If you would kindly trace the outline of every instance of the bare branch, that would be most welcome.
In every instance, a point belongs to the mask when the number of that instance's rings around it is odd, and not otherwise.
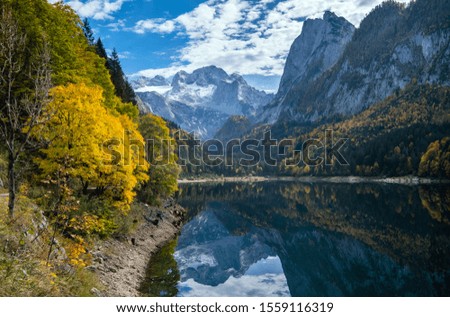
[[[4,143],[8,152],[9,205],[10,216],[13,215],[18,174],[16,170],[16,165],[30,140],[35,128],[48,118],[49,114],[43,115],[49,100],[49,91],[51,87],[50,50],[45,37],[42,46],[37,53],[31,52],[33,58],[27,59],[28,53],[26,43],[26,35],[22,33],[10,10],[4,8],[1,13],[0,26],[0,137],[4,139]]]

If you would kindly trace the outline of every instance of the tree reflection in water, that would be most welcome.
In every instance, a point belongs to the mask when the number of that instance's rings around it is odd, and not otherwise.
[[[188,209],[190,221],[184,227],[174,252],[168,254],[171,260],[163,259],[159,271],[166,277],[167,267],[174,271],[178,262],[178,275],[170,274],[172,291],[167,293],[182,296],[201,294],[200,289],[206,289],[218,296],[236,295],[249,296],[257,289],[242,286],[242,293],[236,293],[237,289],[230,289],[229,284],[251,280],[247,272],[251,266],[262,259],[279,258],[289,288],[288,292],[293,296],[405,296],[409,295],[440,296],[450,294],[450,223],[449,208],[450,188],[446,186],[410,186],[366,183],[350,184],[328,183],[266,182],[251,184],[235,183],[182,185],[178,197],[179,203]],[[281,281],[273,292],[285,294]],[[261,276],[259,280],[252,276],[255,283],[267,280],[261,271]],[[157,289],[151,294],[160,294]],[[277,277],[276,281],[284,280]]]

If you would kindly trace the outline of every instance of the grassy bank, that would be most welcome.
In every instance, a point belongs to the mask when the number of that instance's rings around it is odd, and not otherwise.
[[[7,209],[8,198],[0,195],[0,279],[2,283],[0,290],[0,296],[6,297],[11,296],[76,296],[138,296],[139,283],[143,280],[146,266],[152,253],[163,244],[174,237],[178,232],[181,214],[177,206],[173,204],[165,207],[150,207],[141,203],[135,203],[128,214],[122,216],[118,222],[119,225],[111,236],[101,239],[95,235],[86,238],[88,247],[83,257],[83,265],[73,261],[75,253],[79,251],[75,242],[54,229],[40,208],[30,199],[24,196],[19,197],[15,217],[10,220]],[[133,256],[132,269],[129,265],[129,256]],[[130,280],[134,281],[133,287],[127,288]]]
[[[16,216],[10,220],[7,211],[8,198],[0,196],[0,279],[2,283],[0,290],[0,296],[90,296],[90,290],[98,284],[98,280],[95,274],[80,268],[73,267],[69,263],[65,249],[69,246],[63,237],[54,234],[42,212],[32,201],[22,195],[18,200],[18,204]],[[52,248],[50,249],[52,238],[55,237]]]

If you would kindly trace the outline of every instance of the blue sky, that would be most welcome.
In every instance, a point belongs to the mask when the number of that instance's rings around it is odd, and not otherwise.
[[[120,55],[123,68],[127,75],[141,74],[152,77],[158,74],[169,78],[181,69],[190,72],[200,67],[214,65],[221,67],[229,73],[240,73],[251,83],[263,89],[276,89],[291,44],[301,31],[305,18],[320,18],[325,10],[330,10],[345,18],[357,26],[363,17],[383,0],[207,0],[65,0],[83,18],[88,17],[97,37],[101,37],[107,49],[116,48]]]

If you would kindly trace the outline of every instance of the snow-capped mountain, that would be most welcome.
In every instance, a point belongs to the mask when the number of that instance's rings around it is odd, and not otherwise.
[[[195,70],[192,74],[181,71],[174,76],[170,85],[166,79],[160,76],[152,78],[139,77],[131,82],[137,94],[141,99],[146,110],[176,123],[189,132],[194,132],[203,139],[211,137],[220,129],[225,121],[232,115],[244,115],[250,117],[254,116],[259,108],[269,103],[273,95],[258,90],[252,87],[238,74],[229,75],[223,70],[213,65]]]
[[[163,94],[170,90],[171,88],[170,82],[162,76],[159,75],[152,78],[141,76],[136,78],[131,81],[131,85],[132,85],[136,93],[155,92],[160,93],[158,94]]]
[[[163,76],[157,75],[156,77],[150,78],[144,76],[140,76],[135,78],[131,81],[133,88],[138,90],[139,89],[147,87],[153,87],[170,86],[170,82],[165,78]]]
[[[252,230],[241,235],[233,235],[216,215],[223,214],[227,210],[208,210],[198,215],[183,228],[174,257],[177,262],[181,278],[179,286],[183,289],[181,296],[200,296],[207,292],[216,296],[221,296],[226,288],[228,294],[239,296],[250,294],[262,296],[290,296],[289,290],[280,260],[272,249],[257,238],[258,230]],[[235,289],[233,283],[241,283],[247,280],[248,286]]]

